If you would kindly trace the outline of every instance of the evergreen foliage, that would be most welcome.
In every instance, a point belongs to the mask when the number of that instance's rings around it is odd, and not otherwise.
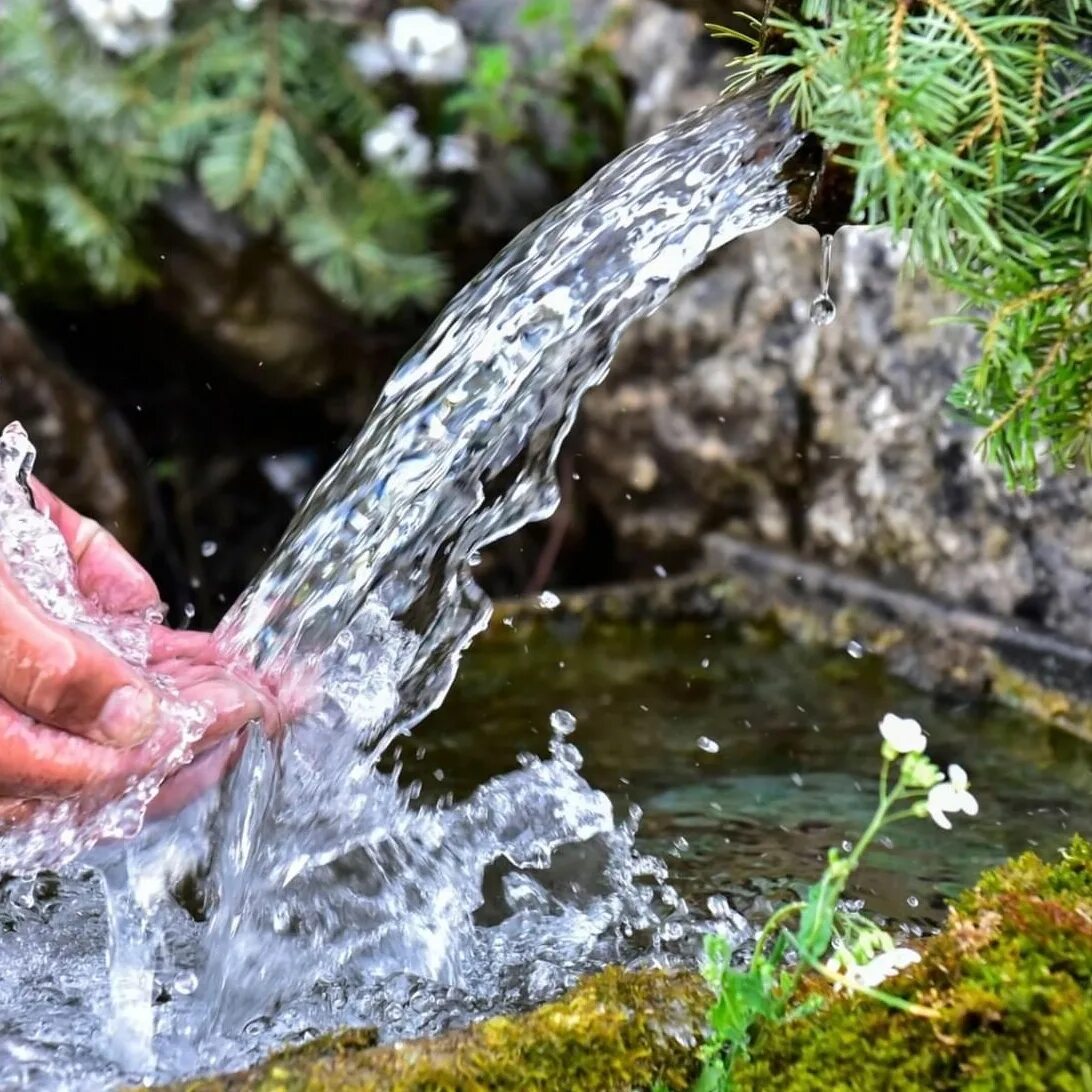
[[[105,296],[126,296],[153,282],[156,256],[148,228],[148,211],[167,186],[193,177],[215,207],[239,214],[255,232],[279,234],[291,254],[330,294],[368,318],[388,315],[407,302],[434,305],[445,287],[445,268],[437,249],[438,214],[450,201],[456,182],[433,173],[417,180],[367,166],[361,154],[361,138],[399,102],[412,101],[431,140],[459,131],[486,145],[521,147],[544,159],[533,112],[555,108],[573,121],[563,167],[581,175],[603,154],[604,116],[620,106],[620,79],[605,50],[569,38],[549,71],[519,71],[502,44],[475,45],[467,79],[451,86],[414,87],[399,78],[367,83],[346,59],[351,29],[301,12],[290,0],[268,0],[255,11],[243,12],[225,0],[178,5],[171,42],[128,59],[109,58],[50,0],[13,0],[0,8],[0,283],[8,292],[60,294],[91,290]],[[568,34],[573,22],[568,0],[538,0],[528,15]],[[600,89],[600,112],[580,115],[575,102],[589,70]],[[491,113],[481,107],[485,98],[508,107]]]
[[[734,83],[771,75],[782,81],[774,97],[790,104],[799,125],[816,134],[855,175],[854,219],[909,232],[912,258],[968,301],[964,318],[981,329],[981,357],[952,392],[952,404],[985,429],[981,447],[987,459],[1002,465],[1012,485],[1035,486],[1041,459],[1047,453],[1057,467],[1092,469],[1092,0],[803,0],[790,15],[773,13],[767,31],[780,37],[777,51],[761,50],[742,60]]]

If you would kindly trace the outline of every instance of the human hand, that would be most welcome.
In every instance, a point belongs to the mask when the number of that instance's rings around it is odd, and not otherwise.
[[[194,760],[165,782],[153,806],[158,811],[173,809],[219,778],[230,762],[247,722],[260,719],[268,732],[278,731],[283,721],[282,706],[270,690],[243,669],[226,663],[210,634],[173,631],[164,626],[153,626],[150,658],[145,672],[133,667],[87,635],[64,626],[41,609],[15,579],[0,556],[0,820],[14,821],[31,811],[35,800],[68,798],[109,799],[134,778],[150,772],[177,743],[183,727],[166,710],[168,693],[151,676],[165,677],[184,703],[202,703],[208,722],[194,748]],[[37,481],[30,482],[37,509],[52,518],[68,546],[75,565],[79,590],[106,614],[117,617],[142,613],[158,605],[159,597],[152,579],[107,531],[68,507]]]

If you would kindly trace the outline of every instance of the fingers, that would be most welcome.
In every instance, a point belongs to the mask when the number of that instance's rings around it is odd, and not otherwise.
[[[260,721],[266,733],[272,735],[282,727],[280,707],[270,694],[231,671],[215,664],[202,664],[180,659],[158,663],[155,668],[170,679],[184,702],[204,704],[210,711],[210,720],[202,736],[202,748],[236,733],[251,721]]]
[[[76,564],[79,588],[84,594],[93,599],[106,611],[122,613],[147,610],[159,606],[160,600],[154,582],[136,560],[131,557],[114,537],[97,523],[78,514],[33,477],[30,483],[36,506],[51,518],[61,531]]]
[[[169,744],[168,739],[124,751],[100,745],[56,729],[38,724],[9,706],[0,702],[0,798],[63,798],[96,789],[115,791],[121,788],[129,778],[149,772],[163,757]]]
[[[135,670],[84,633],[68,629],[42,613],[12,577],[5,563],[0,559],[0,697],[33,719],[98,742],[127,747],[148,738],[156,726],[157,700],[148,683]]]
[[[245,742],[245,736],[238,732],[235,736],[222,740],[217,746],[198,757],[166,781],[149,806],[147,814],[148,819],[156,819],[175,813],[220,782],[229,769],[236,762]],[[4,813],[0,809],[0,823]]]

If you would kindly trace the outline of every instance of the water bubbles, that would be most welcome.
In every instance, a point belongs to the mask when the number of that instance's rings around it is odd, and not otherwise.
[[[560,606],[561,600],[556,594],[549,590],[545,590],[538,595],[537,602],[539,607],[545,610],[553,610]]]
[[[727,898],[723,895],[717,894],[709,897],[707,901],[707,908],[711,917],[715,919],[725,919],[732,915],[733,912]]]
[[[709,754],[717,754],[720,749],[719,743],[709,737],[702,735],[696,740],[696,744],[699,750]]]
[[[575,729],[577,725],[576,719],[571,712],[561,709],[557,709],[550,716],[550,723],[551,727],[556,734],[563,737],[571,734]]]
[[[201,556],[207,559],[212,557],[218,552],[218,543],[212,540],[206,540],[202,542],[200,549]]]
[[[176,975],[173,981],[172,988],[174,993],[181,996],[189,996],[195,992],[199,983],[197,975],[191,971],[183,971]]]
[[[833,240],[833,235],[824,234],[821,239],[820,290],[810,306],[809,318],[813,325],[823,327],[831,324],[836,316],[836,306],[829,293]]]

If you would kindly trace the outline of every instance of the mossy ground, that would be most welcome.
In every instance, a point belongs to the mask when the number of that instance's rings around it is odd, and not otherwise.
[[[590,977],[563,998],[523,1016],[494,1018],[469,1029],[434,1039],[369,1049],[375,1039],[360,1031],[326,1037],[297,1050],[280,1053],[253,1071],[176,1086],[177,1092],[319,1092],[591,1092],[660,1087],[681,1092],[689,1087],[698,1070],[695,1049],[710,997],[697,975],[610,968]]]
[[[923,945],[923,961],[893,982],[891,992],[939,1010],[934,1020],[899,1013],[860,996],[841,998],[813,1017],[780,1028],[761,1039],[750,1061],[737,1070],[736,1091],[813,1092],[844,1089],[850,1092],[941,1092],[952,1089],[998,1092],[1092,1092],[1092,845],[1077,837],[1057,864],[1047,865],[1030,853],[984,875],[977,887],[956,901],[944,932]]]
[[[819,1013],[760,1035],[751,1058],[736,1070],[733,1092],[888,1092],[940,1092],[957,1089],[981,1092],[1092,1092],[1092,844],[1077,837],[1058,862],[1048,865],[1030,853],[984,875],[976,887],[956,900],[944,932],[922,943],[922,962],[889,984],[890,992],[938,1010],[935,1020],[904,1014],[861,996],[836,996]],[[696,975],[610,968],[591,977],[561,999],[523,1016],[497,1018],[437,1039],[376,1048],[371,1032],[349,1032],[321,1038],[300,1049],[282,1052],[249,1072],[177,1085],[175,1092],[624,1092],[635,1089],[687,1090],[697,1073],[696,1041],[711,997]]]

